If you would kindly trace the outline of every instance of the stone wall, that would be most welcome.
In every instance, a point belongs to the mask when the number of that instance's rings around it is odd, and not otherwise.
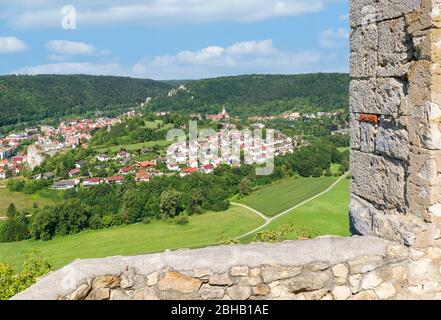
[[[441,0],[352,0],[350,9],[351,25],[351,48],[350,71],[352,80],[350,87],[351,136],[351,168],[353,175],[351,203],[351,227],[354,234],[378,236],[410,246],[424,247],[430,245],[440,245],[441,232],[439,226],[441,215],[441,133],[440,129],[441,119],[441,45]]]
[[[224,300],[320,300],[428,299],[441,299],[440,291],[441,275],[440,271],[441,249],[433,248],[420,251],[374,237],[353,237],[349,238],[323,238],[314,240],[289,242],[278,244],[235,245],[196,250],[186,250],[134,257],[119,257],[78,261],[41,279],[37,284],[12,299],[107,300],[155,300],[159,299]]]

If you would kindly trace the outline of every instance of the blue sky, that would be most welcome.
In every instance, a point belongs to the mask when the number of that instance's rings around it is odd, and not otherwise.
[[[311,72],[348,72],[348,0],[342,0],[95,0],[70,0],[0,0],[0,74],[76,74],[115,75],[157,79],[191,79],[255,73],[280,73],[287,74]]]

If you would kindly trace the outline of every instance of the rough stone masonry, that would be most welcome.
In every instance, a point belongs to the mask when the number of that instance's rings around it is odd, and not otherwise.
[[[12,299],[125,300],[187,299],[223,300],[272,299],[340,300],[403,299],[441,299],[441,29],[441,0],[351,0],[351,84],[350,88],[351,136],[351,168],[353,176],[350,209],[351,227],[354,237],[348,238],[327,237],[308,241],[287,242],[279,244],[255,244],[244,246],[226,246],[195,250],[187,250],[135,257],[118,257],[89,260],[79,260],[42,278],[38,283]]]
[[[350,211],[352,233],[362,235],[373,235],[414,247],[441,246],[441,107],[441,0],[352,0],[350,11],[351,30],[350,87],[351,137],[351,165],[353,177]]]

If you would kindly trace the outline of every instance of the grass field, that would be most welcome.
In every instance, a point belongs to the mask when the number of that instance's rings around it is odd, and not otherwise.
[[[20,210],[32,207],[35,202],[40,206],[43,206],[47,204],[53,204],[54,200],[43,197],[37,194],[31,195],[27,195],[22,193],[12,192],[4,188],[0,188],[0,216],[4,216],[8,207],[12,203],[14,203],[16,207]]]
[[[319,236],[326,235],[349,236],[349,217],[348,213],[349,199],[349,185],[350,183],[348,179],[344,179],[333,189],[329,192],[280,218],[274,221],[262,231],[269,230],[278,230],[280,226],[292,223],[296,226],[312,231],[316,232]],[[254,237],[253,235],[243,239],[244,244],[251,241]],[[288,235],[288,240],[295,240],[295,235]]]
[[[53,262],[55,268],[59,268],[79,258],[94,258],[119,255],[136,255],[173,249],[205,246],[218,243],[219,236],[224,233],[226,239],[232,239],[263,224],[263,219],[245,209],[239,208],[232,208],[226,212],[220,213],[212,213],[191,217],[188,225],[178,225],[157,221],[147,225],[141,224],[119,227],[96,231],[88,231],[70,236],[57,238],[46,242],[31,240],[15,243],[0,243],[0,261],[9,263],[18,268],[22,265],[24,257],[28,252],[35,248],[41,249],[44,255]]]
[[[150,129],[157,129],[159,124],[160,125],[161,125],[165,122],[162,120],[156,120],[154,121],[145,121],[145,126],[143,127]]]
[[[308,199],[330,187],[337,179],[333,177],[323,177],[321,178],[305,178],[289,179],[274,183],[273,185],[260,189],[240,201],[241,202],[263,213],[268,216],[274,216]]]
[[[113,153],[117,152],[123,149],[127,150],[128,152],[133,151],[139,150],[148,147],[146,148],[151,148],[156,146],[163,147],[168,146],[170,143],[164,140],[159,140],[161,141],[152,141],[140,143],[124,145],[113,146],[109,147],[99,147],[95,148],[96,151],[102,153],[106,152]]]

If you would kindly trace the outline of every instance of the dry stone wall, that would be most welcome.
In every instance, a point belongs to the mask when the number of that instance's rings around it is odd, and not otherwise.
[[[351,48],[350,71],[352,79],[350,89],[351,135],[351,168],[353,175],[350,216],[352,233],[362,235],[374,235],[410,246],[422,247],[440,244],[441,234],[440,226],[441,212],[441,106],[441,0],[352,0],[350,9],[351,27]]]
[[[103,300],[281,300],[380,300],[393,299],[441,299],[440,280],[441,248],[417,250],[374,237],[354,237],[349,238],[327,238],[305,241],[288,242],[280,244],[259,244],[243,246],[228,246],[196,250],[187,250],[135,257],[120,257],[78,261],[41,279],[37,284],[13,299]]]

